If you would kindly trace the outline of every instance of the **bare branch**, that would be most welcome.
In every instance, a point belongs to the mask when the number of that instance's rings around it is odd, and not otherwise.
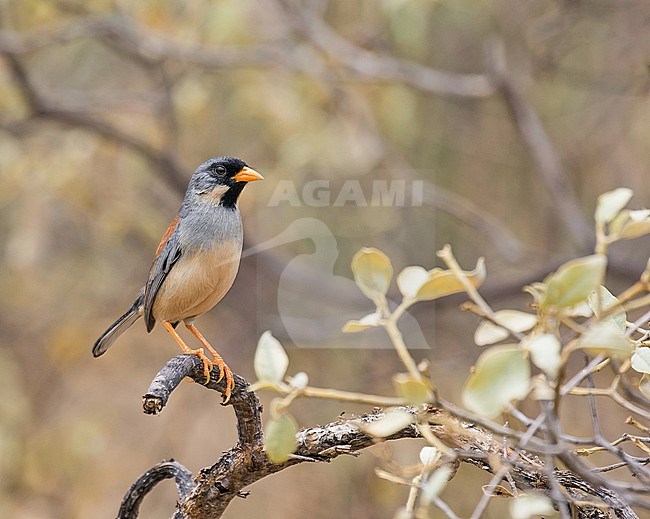
[[[235,374],[235,387],[228,405],[232,405],[237,419],[238,443],[228,451],[211,467],[202,471],[198,476],[196,486],[179,503],[180,517],[219,518],[234,497],[239,496],[245,487],[266,476],[305,461],[328,461],[344,454],[349,454],[373,445],[376,440],[360,431],[358,420],[341,420],[324,426],[304,429],[296,437],[298,448],[293,457],[283,464],[274,464],[268,460],[263,450],[263,437],[261,419],[261,407],[255,393],[248,391],[249,384],[241,377]],[[225,394],[225,381],[218,381],[218,370],[213,371],[210,381],[206,384],[202,369],[202,363],[195,355],[180,355],[170,360],[156,376],[143,399],[144,413],[155,414],[161,411],[167,403],[171,394],[186,376],[207,388]],[[414,426],[389,437],[393,439],[418,437],[419,433]],[[360,417],[361,421],[371,421],[381,418],[381,413]]]
[[[242,377],[235,375],[235,388],[228,405],[232,405],[237,418],[238,442],[213,465],[200,471],[193,486],[184,485],[175,518],[219,519],[231,501],[238,496],[246,496],[245,488],[260,479],[300,463],[309,462],[327,462],[341,455],[352,454],[385,440],[422,437],[418,427],[412,424],[386,439],[373,438],[363,432],[363,425],[382,418],[385,414],[381,411],[347,419],[343,418],[325,425],[303,429],[296,435],[297,450],[286,462],[278,464],[271,463],[264,452],[260,405],[256,396]],[[586,495],[602,499],[621,517],[628,519],[636,517],[629,507],[617,493],[600,485],[600,479],[593,474],[587,479],[580,473],[552,470],[556,481],[549,482],[547,468],[536,458],[532,458],[523,451],[505,446],[488,431],[440,409],[430,407],[424,415],[416,408],[407,408],[441,441],[453,449],[453,456],[494,474],[500,468],[490,465],[494,456],[507,456],[509,471],[514,482],[523,490],[532,489],[543,492],[553,498],[553,484],[561,485],[574,500],[584,501]],[[149,414],[160,412],[168,402],[171,394],[186,376],[207,388],[225,394],[225,382],[217,380],[218,372],[213,372],[210,382],[205,383],[201,361],[193,355],[179,355],[168,362],[153,380],[143,400],[145,412]],[[119,516],[130,519],[137,516],[137,507],[146,493],[162,478],[157,472],[148,471],[129,492],[125,501],[136,515]],[[581,517],[606,517],[593,514],[597,507],[587,503],[582,505],[574,503]],[[533,442],[526,436],[528,446],[542,447]],[[554,456],[562,455],[552,450]]]
[[[219,392],[225,399],[226,383],[225,377],[219,380],[219,370],[216,368],[212,371],[210,381],[206,383],[203,373],[203,363],[194,355],[180,355],[171,359],[155,377],[143,399],[143,409],[146,414],[158,414],[167,403],[172,392],[186,376],[207,388]],[[238,444],[247,446],[249,448],[260,448],[263,440],[263,435],[261,423],[261,405],[254,392],[248,391],[249,383],[244,379],[235,373],[234,377],[235,385],[231,397],[227,405],[232,405],[237,419],[238,439]]]
[[[139,508],[144,498],[157,484],[165,479],[175,479],[178,493],[181,500],[190,492],[194,485],[191,472],[181,465],[173,460],[161,462],[144,473],[132,486],[126,494],[123,500],[116,519],[134,519],[138,517],[139,512]]]

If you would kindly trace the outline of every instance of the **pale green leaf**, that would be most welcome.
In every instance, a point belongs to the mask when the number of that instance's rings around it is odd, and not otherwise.
[[[381,317],[378,313],[373,313],[363,317],[359,320],[351,320],[345,323],[342,329],[343,332],[348,333],[354,333],[362,331],[372,327],[378,326],[380,321]]]
[[[561,344],[555,335],[549,334],[542,334],[534,337],[529,341],[525,341],[524,346],[530,352],[533,363],[553,379],[556,376],[561,364]]]
[[[600,254],[596,254],[591,256],[575,259],[564,264],[554,273],[548,276],[545,281],[546,293],[542,301],[542,307],[554,306],[561,308],[574,306],[587,298],[602,282],[607,262],[606,256]]]
[[[619,301],[606,287],[600,285],[599,290],[601,307],[599,312],[598,303],[598,292],[594,291],[588,297],[588,302],[595,315],[600,318],[604,309],[615,308],[615,310],[609,312],[609,314],[603,320],[603,322],[611,322],[617,325],[621,331],[625,331],[626,327],[626,313]]]
[[[647,220],[650,216],[650,209],[641,209],[639,210],[630,210],[628,214],[629,219],[634,222],[638,222]]]
[[[401,271],[396,280],[399,289],[404,298],[411,299],[415,299],[418,292],[422,286],[429,278],[429,272],[421,266],[409,266]]]
[[[281,382],[286,372],[289,362],[287,354],[279,341],[272,335],[270,331],[266,331],[260,337],[254,359],[254,369],[258,379],[260,382],[274,384]]]
[[[306,388],[309,382],[309,378],[306,372],[297,372],[294,376],[290,377],[289,381],[289,385],[293,388],[298,389],[302,389]]]
[[[604,321],[596,323],[587,330],[579,340],[577,347],[594,356],[602,353],[608,356],[620,360],[628,359],[633,353],[633,342],[622,332],[618,326],[611,322]]]
[[[474,335],[474,341],[476,345],[483,346],[493,344],[509,337],[510,333],[505,329],[487,320],[483,320],[476,329]]]
[[[371,436],[383,438],[390,436],[405,428],[414,422],[415,418],[413,414],[402,409],[394,409],[385,413],[384,416],[372,422],[365,424],[361,427],[362,431]]]
[[[427,506],[431,503],[434,498],[437,497],[447,484],[452,474],[452,468],[445,466],[434,471],[421,486],[421,498],[420,500],[422,505]]]
[[[419,457],[422,464],[426,466],[435,464],[440,458],[442,454],[438,448],[431,446],[424,446],[419,453]]]
[[[405,399],[406,402],[411,405],[418,405],[432,400],[433,396],[429,387],[421,380],[415,379],[408,374],[400,373],[393,376],[393,383],[398,395]]]
[[[608,235],[615,237],[620,238],[620,233],[623,227],[629,220],[629,210],[626,209],[619,212],[617,216],[608,224]]]
[[[639,210],[629,211],[627,220],[620,230],[620,237],[626,239],[633,239],[644,235],[650,233],[650,210],[645,209],[643,210]]]
[[[287,413],[285,413],[271,419],[267,425],[265,436],[264,448],[268,458],[271,462],[279,464],[288,460],[290,456],[297,448],[296,435],[298,428],[292,416]]]
[[[575,317],[590,317],[594,314],[592,309],[588,301],[583,301],[572,307],[568,315]]]
[[[375,473],[379,478],[383,479],[392,483],[409,486],[412,484],[412,480],[405,478],[401,476],[385,470],[379,468],[375,468]]]
[[[382,252],[374,248],[364,248],[355,254],[352,261],[352,269],[356,283],[365,296],[375,301],[379,298],[383,298],[387,292],[393,275],[393,269],[389,258]]]
[[[510,505],[510,514],[513,519],[529,519],[533,518],[537,519],[541,516],[548,517],[556,514],[551,501],[545,496],[538,494],[526,494],[512,501]]]
[[[641,373],[650,374],[650,347],[641,347],[636,350],[631,359],[631,365],[634,370]]]
[[[462,400],[466,408],[486,417],[493,418],[497,417],[506,405],[515,400],[523,399],[528,393],[531,374],[530,365],[523,351],[517,345],[503,345],[493,347],[483,353],[477,361],[474,372],[468,377],[462,392]]]
[[[427,301],[432,300],[449,295],[465,291],[465,287],[459,278],[450,270],[434,269],[429,272],[429,280],[421,286],[417,293],[416,297],[418,301]],[[486,271],[484,258],[479,258],[476,267],[473,271],[463,271],[465,276],[474,287],[480,286],[486,278]]]
[[[476,329],[474,336],[474,340],[477,345],[481,346],[494,343],[507,338],[510,334],[508,330],[516,333],[520,333],[530,329],[536,324],[537,320],[536,315],[515,310],[501,310],[494,313],[494,319],[502,326],[499,326],[488,320],[483,320]]]
[[[612,221],[625,206],[626,206],[633,194],[632,190],[628,188],[620,188],[601,194],[598,198],[595,214],[595,222],[602,224],[606,224]]]
[[[537,315],[516,310],[502,310],[495,312],[494,316],[496,321],[505,328],[518,333],[526,331],[532,328],[537,323]]]

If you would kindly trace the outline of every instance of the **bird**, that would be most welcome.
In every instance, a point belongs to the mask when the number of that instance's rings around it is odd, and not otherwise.
[[[104,354],[121,334],[136,322],[140,317],[144,318],[147,332],[151,332],[158,320],[186,354],[195,354],[202,362],[207,384],[214,364],[219,368],[220,380],[226,377],[225,402],[229,401],[234,385],[234,377],[231,370],[218,353],[196,328],[194,321],[221,301],[233,284],[239,268],[243,243],[243,225],[237,201],[247,183],[264,179],[261,175],[240,158],[219,155],[201,164],[192,175],[180,209],[165,232],[155,252],[146,283],[129,309],[110,326],[97,340],[92,349],[93,356],[98,357]],[[175,329],[181,321],[203,347],[191,350]],[[207,358],[203,348],[207,349],[213,357],[212,362]]]

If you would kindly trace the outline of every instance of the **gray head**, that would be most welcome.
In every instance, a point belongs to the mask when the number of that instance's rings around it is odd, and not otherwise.
[[[188,196],[196,195],[218,205],[234,209],[238,198],[246,184],[251,181],[262,180],[262,176],[240,159],[226,156],[210,158],[198,167],[191,178],[188,188]]]

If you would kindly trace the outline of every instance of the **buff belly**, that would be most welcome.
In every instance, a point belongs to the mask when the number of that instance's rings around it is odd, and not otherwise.
[[[231,287],[237,274],[241,255],[241,242],[232,242],[221,244],[208,250],[200,250],[191,256],[185,255],[174,265],[160,288],[153,306],[153,315],[157,321],[175,322],[193,319],[208,311],[222,299]]]

